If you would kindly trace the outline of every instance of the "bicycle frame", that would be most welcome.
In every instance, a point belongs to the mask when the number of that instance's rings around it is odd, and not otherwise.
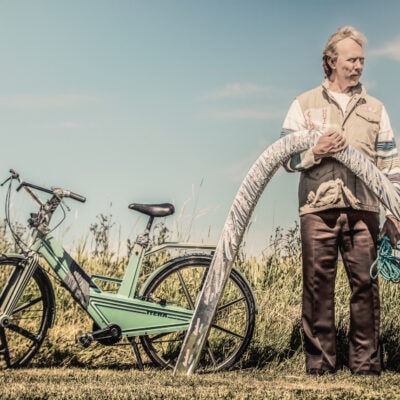
[[[135,297],[139,275],[145,251],[141,245],[135,244],[127,265],[123,279],[118,279],[96,275],[90,276],[81,268],[51,234],[44,234],[38,231],[36,239],[31,248],[31,254],[28,256],[30,275],[39,264],[38,254],[42,256],[59,277],[76,302],[87,312],[100,329],[104,329],[115,324],[120,328],[122,337],[127,337],[186,330],[192,318],[193,311],[189,309],[155,302]],[[8,302],[9,306],[2,309],[2,317],[5,318],[12,313],[12,306],[17,302],[19,294],[23,291],[25,279],[18,279]],[[111,293],[101,290],[96,281],[112,282],[119,287],[118,293]],[[194,247],[189,244],[177,244],[173,247],[181,248]],[[209,250],[215,248],[214,246],[200,246],[200,248]],[[161,250],[167,246],[162,246],[148,254],[152,254]]]
[[[122,279],[98,275],[90,275],[79,265],[54,237],[50,225],[53,216],[59,205],[64,215],[55,227],[59,226],[66,216],[65,209],[69,209],[62,199],[69,198],[84,203],[86,197],[59,187],[45,188],[23,181],[17,172],[10,170],[11,175],[2,185],[10,181],[6,199],[6,220],[15,243],[21,250],[21,254],[1,254],[0,265],[5,268],[1,275],[0,306],[0,354],[3,358],[3,364],[6,368],[25,366],[39,349],[49,328],[53,325],[56,306],[52,284],[46,273],[51,272],[93,321],[92,329],[78,338],[81,345],[88,347],[94,340],[103,345],[114,345],[124,337],[128,339],[136,355],[139,369],[144,369],[136,337],[140,337],[140,342],[151,361],[163,368],[174,366],[177,347],[193,318],[196,299],[202,288],[212,256],[216,246],[190,243],[167,243],[147,251],[154,219],[168,216],[174,213],[174,207],[171,203],[153,204],[130,203],[128,207],[149,217],[145,230],[137,236]],[[204,356],[204,367],[219,370],[229,368],[240,358],[248,346],[254,329],[256,305],[250,285],[238,271],[233,270],[230,278],[230,291],[220,308],[219,317],[210,329],[214,335]],[[11,187],[14,179],[20,183],[16,190],[25,189],[39,207],[38,211],[29,215],[28,226],[32,229],[28,240],[20,238],[13,229],[9,216]],[[143,284],[141,273],[143,258],[166,250],[168,259],[155,266]],[[51,196],[43,202],[35,191],[43,192]],[[42,269],[42,259],[49,265]],[[171,251],[179,253],[171,257]]]

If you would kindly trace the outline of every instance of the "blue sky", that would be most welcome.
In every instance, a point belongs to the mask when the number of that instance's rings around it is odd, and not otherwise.
[[[131,202],[173,202],[178,212],[167,224],[182,240],[216,242],[240,183],[259,154],[279,137],[281,125],[288,107],[296,95],[319,84],[322,79],[321,54],[329,35],[342,25],[354,25],[367,36],[366,63],[363,80],[370,93],[385,102],[397,139],[400,134],[399,92],[400,88],[400,29],[398,23],[400,5],[399,1],[341,0],[337,1],[183,0],[51,0],[0,0],[1,89],[0,95],[2,143],[1,172],[5,178],[10,167],[18,170],[26,181],[47,186],[61,186],[87,196],[87,204],[68,202],[72,210],[59,232],[70,244],[79,240],[100,213],[111,214],[124,239],[135,234],[145,222],[126,207]],[[246,242],[250,253],[257,253],[266,247],[269,236],[277,226],[292,227],[297,217],[297,175],[289,175],[281,169],[267,187],[255,210]],[[15,199],[13,214],[17,220],[25,221],[30,204],[20,192]]]

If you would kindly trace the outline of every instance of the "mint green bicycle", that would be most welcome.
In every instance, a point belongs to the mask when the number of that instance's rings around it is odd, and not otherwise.
[[[175,208],[170,204],[130,204],[129,208],[149,216],[145,231],[137,237],[122,279],[89,274],[83,270],[53,236],[50,222],[55,211],[61,207],[65,214],[65,197],[84,203],[84,197],[70,191],[54,187],[50,189],[24,182],[15,170],[10,170],[11,175],[3,184],[9,182],[6,200],[6,219],[16,242],[21,250],[20,254],[0,254],[0,368],[14,368],[26,366],[40,348],[55,319],[56,303],[53,288],[42,261],[54,272],[60,283],[93,320],[93,326],[78,340],[86,348],[94,341],[111,346],[125,339],[132,345],[140,370],[144,367],[136,338],[139,337],[144,350],[152,362],[162,368],[173,368],[178,356],[209,266],[211,262],[213,246],[196,245],[181,243],[167,243],[147,251],[150,233],[154,218],[172,215]],[[217,371],[230,368],[239,360],[248,347],[254,331],[256,304],[252,290],[245,278],[238,270],[233,269],[227,283],[198,366],[200,370]],[[18,181],[17,191],[24,189],[39,206],[39,210],[31,214],[28,223],[30,230],[29,243],[25,243],[13,232],[9,214],[10,196],[13,181]],[[170,249],[183,249],[190,252],[171,259],[155,269],[139,289],[138,282],[144,258]],[[47,194],[48,200],[42,201],[37,191]],[[107,285],[117,287],[112,291],[104,289]]]

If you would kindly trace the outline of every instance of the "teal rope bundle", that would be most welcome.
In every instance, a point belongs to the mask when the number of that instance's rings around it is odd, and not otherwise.
[[[381,240],[381,242],[379,246],[377,258],[371,266],[370,271],[370,275],[372,279],[376,280],[379,274],[385,279],[389,281],[396,282],[400,282],[400,257],[393,255],[393,249],[390,240],[388,236],[384,236]],[[376,266],[376,273],[374,273],[374,269]],[[400,250],[400,249],[396,248],[394,249]]]

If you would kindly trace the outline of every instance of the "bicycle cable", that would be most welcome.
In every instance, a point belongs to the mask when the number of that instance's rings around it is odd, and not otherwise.
[[[27,244],[22,240],[21,235],[20,235],[16,232],[12,226],[11,221],[10,213],[11,203],[11,197],[12,179],[10,179],[10,183],[9,183],[6,195],[5,206],[5,220],[8,227],[10,231],[12,237],[17,247],[19,247],[22,252],[26,251]]]
[[[11,221],[11,216],[10,212],[11,206],[11,195],[12,183],[13,179],[9,179],[9,184],[7,190],[5,204],[5,217],[6,223],[10,231],[12,237],[15,243],[19,249],[24,253],[28,247],[27,243],[22,239],[21,235],[16,232],[13,227]],[[51,229],[49,229],[48,233],[52,232],[56,229],[63,223],[66,218],[67,214],[65,208],[69,210],[68,206],[63,204],[63,199],[57,196],[60,201],[59,205],[60,205],[62,211],[62,215],[60,221]]]
[[[67,215],[65,210],[64,206],[69,210],[68,206],[66,206],[61,198],[58,199],[60,199],[60,203],[59,206],[60,206],[63,213],[63,214],[60,220],[53,228],[49,230],[49,233],[53,232],[55,230],[63,223],[66,218]]]
[[[396,247],[392,247],[389,237],[385,235],[381,240],[379,245],[377,258],[376,259],[371,266],[370,271],[370,275],[372,279],[376,280],[379,274],[386,280],[396,283],[400,283],[400,257],[398,256],[400,248]],[[376,273],[373,272],[374,268],[376,268]]]

